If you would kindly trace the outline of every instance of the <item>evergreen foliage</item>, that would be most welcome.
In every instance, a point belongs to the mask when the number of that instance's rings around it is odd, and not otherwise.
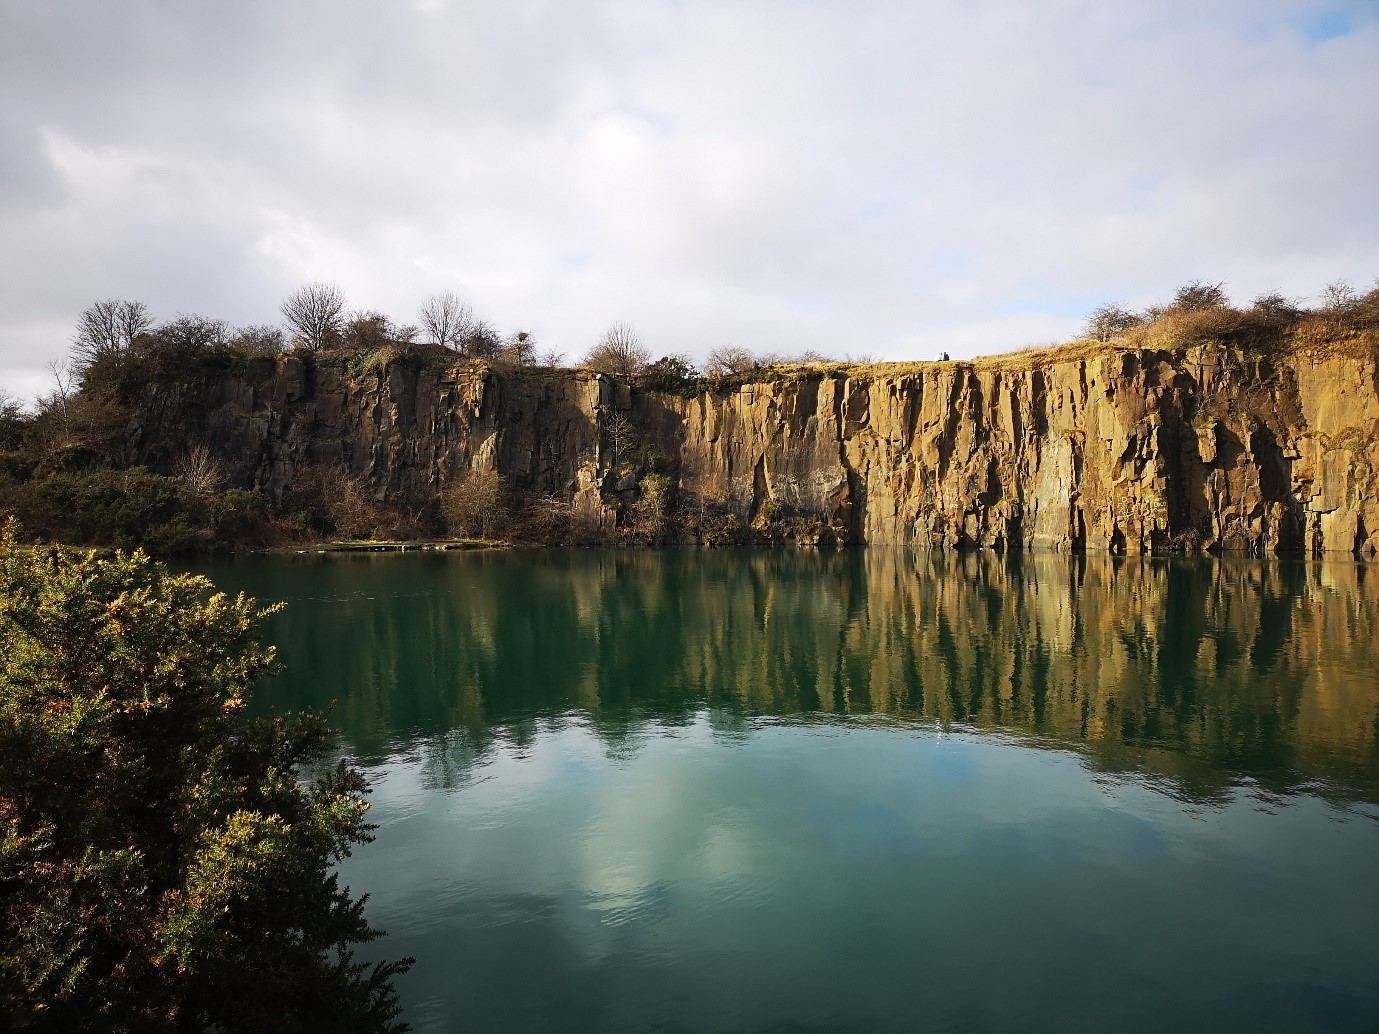
[[[20,546],[12,522],[0,535],[0,877],[0,1014],[11,1029],[53,1031],[402,1031],[392,979],[411,962],[357,962],[352,949],[381,935],[364,919],[364,902],[339,884],[332,865],[372,838],[362,775],[344,766],[324,767],[330,738],[325,718],[311,713],[249,720],[243,714],[252,683],[273,668],[273,651],[258,644],[259,611],[253,600],[216,593],[206,578],[174,574],[141,553],[108,555]]]

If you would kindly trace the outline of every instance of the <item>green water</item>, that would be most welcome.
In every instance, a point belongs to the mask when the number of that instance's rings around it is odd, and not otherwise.
[[[390,932],[382,950],[419,959],[400,987],[417,1030],[541,1031],[1124,1030],[1379,1030],[1379,570],[1356,565],[929,556],[872,548],[837,554],[507,552],[463,555],[335,556],[220,565],[207,571],[223,585],[290,604],[267,628],[288,671],[263,687],[261,706],[327,705],[333,699],[344,752],[371,775],[378,840],[345,864],[345,880],[370,896],[370,918]]]

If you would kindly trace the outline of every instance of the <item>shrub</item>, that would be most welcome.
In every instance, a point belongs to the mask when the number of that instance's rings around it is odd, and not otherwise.
[[[663,540],[668,530],[671,508],[673,484],[670,478],[664,474],[652,473],[642,477],[638,486],[640,495],[631,508],[631,532],[635,541],[647,544],[658,544]]]
[[[469,535],[487,538],[495,534],[504,526],[506,518],[505,495],[505,479],[494,470],[475,470],[469,472],[451,485],[442,493],[441,508],[451,535]]]
[[[243,716],[253,683],[272,669],[273,651],[257,645],[260,612],[251,599],[215,594],[205,578],[173,574],[141,554],[107,556],[20,548],[12,523],[0,536],[0,796],[0,1001],[9,1029],[84,1031],[398,1030],[399,1005],[391,982],[412,960],[365,965],[354,960],[353,947],[381,936],[365,922],[362,902],[340,886],[333,865],[372,837],[362,776],[344,765],[321,767],[331,742],[325,719],[311,713],[249,721]],[[300,776],[306,765],[317,773],[309,783]]]
[[[1212,284],[1197,280],[1193,280],[1177,289],[1170,308],[1186,312],[1192,312],[1227,306],[1229,301],[1224,289],[1224,282]]]
[[[1103,343],[1123,336],[1129,331],[1143,322],[1142,317],[1115,302],[1097,307],[1088,318],[1085,334]]]

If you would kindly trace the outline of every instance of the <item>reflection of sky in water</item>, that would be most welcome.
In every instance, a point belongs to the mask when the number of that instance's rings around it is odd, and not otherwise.
[[[374,800],[381,840],[346,866],[347,879],[373,890],[372,916],[392,933],[389,948],[422,958],[407,985],[429,1003],[415,1018],[467,1015],[478,995],[489,1022],[543,1027],[540,1017],[510,1012],[513,997],[543,993],[578,1001],[575,985],[603,987],[592,1016],[616,1029],[640,1029],[676,1002],[691,1030],[737,1019],[753,1025],[823,1015],[848,1023],[899,1024],[904,1016],[938,1021],[967,1009],[983,1021],[1059,1029],[1059,1016],[1132,1028],[1144,1017],[1192,1025],[1213,1014],[1219,1029],[1279,1029],[1314,1018],[1315,994],[1358,1016],[1379,1015],[1378,955],[1369,929],[1379,898],[1370,875],[1379,850],[1379,814],[1367,806],[1350,813],[1308,796],[1269,810],[1246,794],[1205,812],[1132,781],[1093,781],[1075,754],[1028,749],[1012,738],[863,723],[841,727],[759,721],[748,736],[722,741],[706,711],[668,736],[650,735],[630,758],[613,757],[585,720],[550,721],[531,748],[499,742],[459,788],[438,784],[426,757],[453,744],[417,743],[415,752],[380,763]],[[918,973],[933,1000],[911,1001]]]
[[[979,558],[945,564],[871,549],[864,554],[775,558],[588,554],[425,559],[420,563],[225,568],[266,600],[309,588],[272,627],[290,672],[272,686],[280,702],[336,696],[347,747],[374,779],[379,839],[343,867],[347,881],[371,893],[370,918],[391,933],[382,950],[420,958],[403,985],[411,1021],[422,1029],[606,1030],[909,1029],[1370,1030],[1379,1016],[1377,755],[1379,581],[1334,565],[1124,564],[1051,558],[1008,567]]]

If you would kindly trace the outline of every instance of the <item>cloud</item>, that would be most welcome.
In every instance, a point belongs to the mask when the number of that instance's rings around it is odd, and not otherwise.
[[[94,297],[141,297],[163,316],[191,310],[246,323],[275,319],[279,298],[303,280],[337,279],[357,303],[408,320],[426,294],[455,287],[499,327],[531,329],[543,344],[577,356],[612,320],[634,321],[655,350],[700,354],[721,343],[906,357],[1002,350],[1069,334],[1098,300],[1152,303],[1189,278],[1224,279],[1239,298],[1270,288],[1301,296],[1340,276],[1364,285],[1379,272],[1379,20],[1372,6],[1277,0],[1196,3],[716,2],[259,2],[174,5],[148,0],[112,5],[0,0],[0,385],[28,393],[46,362],[64,350],[75,314]]]

